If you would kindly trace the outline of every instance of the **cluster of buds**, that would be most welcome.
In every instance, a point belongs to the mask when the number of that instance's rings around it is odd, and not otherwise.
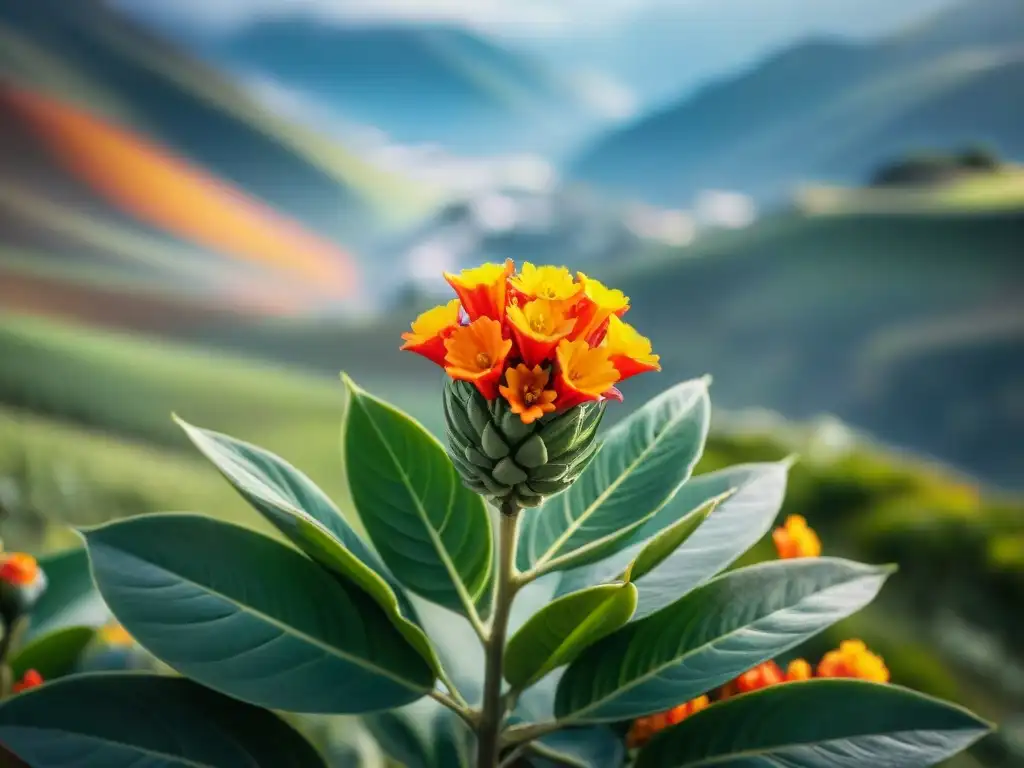
[[[511,502],[518,506],[538,506],[545,497],[562,490],[580,474],[594,453],[594,437],[607,400],[622,400],[617,383],[640,373],[660,370],[659,357],[653,353],[651,343],[621,318],[630,309],[628,297],[579,272],[575,277],[565,268],[524,263],[518,273],[510,259],[503,264],[489,264],[444,276],[459,298],[420,314],[404,337],[403,350],[413,351],[442,366],[450,378],[446,385],[445,410],[450,454],[466,485],[497,503]]]
[[[627,736],[627,746],[632,749],[641,747],[656,733],[677,723],[716,702],[779,684],[803,681],[815,678],[852,678],[887,684],[890,678],[889,671],[881,657],[871,652],[861,640],[846,640],[841,643],[838,649],[827,652],[815,668],[804,658],[793,659],[784,670],[772,659],[745,672],[716,690],[666,712],[637,719],[632,723]],[[789,515],[781,527],[775,529],[772,536],[779,558],[784,559],[821,556],[821,543],[815,531],[808,526],[806,520],[798,515]]]

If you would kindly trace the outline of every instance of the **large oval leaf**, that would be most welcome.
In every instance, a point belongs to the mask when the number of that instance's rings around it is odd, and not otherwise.
[[[988,724],[963,709],[899,687],[852,680],[822,679],[773,687],[718,703],[655,736],[639,755],[635,768],[746,768],[780,766],[795,768],[864,768],[869,765],[890,768],[925,768],[960,752],[990,730]]]
[[[611,430],[594,459],[580,477],[568,490],[545,503],[539,511],[526,517],[517,564],[521,570],[562,570],[588,564],[607,556],[629,539],[632,533],[659,511],[687,479],[702,452],[708,429],[710,410],[706,379],[681,383],[658,396]]]
[[[96,634],[96,630],[91,627],[65,627],[37,638],[29,642],[16,654],[10,663],[14,679],[20,679],[29,669],[35,669],[47,681],[62,677],[74,671],[84,653]]]
[[[609,721],[624,720],[665,710],[718,686],[762,662],[779,655],[872,601],[892,569],[887,567],[874,567],[830,557],[771,562],[734,571],[715,579],[653,615],[629,625],[585,651],[569,667],[559,684],[555,705],[556,715],[575,721]]]
[[[132,673],[99,673],[72,676],[17,695],[0,706],[0,742],[34,768],[79,768],[86,765],[107,768],[278,768],[324,768],[324,763],[313,748],[291,727],[268,711],[233,700],[181,678]]]
[[[635,619],[641,618],[668,604],[721,571],[759,540],[771,526],[783,502],[789,461],[740,465],[690,478],[663,508],[631,537],[629,547],[607,559],[563,574],[556,593],[563,594],[615,579],[636,557],[649,540],[713,499],[733,488],[735,492],[717,507],[713,519],[705,522],[676,552],[643,578],[639,607]]]
[[[379,558],[350,526],[327,496],[307,476],[273,453],[223,434],[195,427],[176,417],[177,422],[196,446],[255,509],[316,562],[342,578],[351,580],[377,601],[404,635],[431,664],[437,665],[433,649],[422,630],[415,622],[416,616],[404,593]]]
[[[365,392],[345,377],[348,399],[342,442],[346,472],[352,498],[365,528],[384,561],[402,583],[427,599],[475,619],[478,607],[486,604],[490,597],[493,553],[491,524],[482,498],[464,487],[440,443],[413,419]]]
[[[677,497],[685,495],[687,503],[699,503],[698,498],[722,493],[731,488],[736,489],[682,545],[650,572],[637,580],[640,598],[634,620],[639,620],[656,612],[725,569],[755,544],[769,531],[783,504],[790,461],[742,465],[694,478],[683,487]]]
[[[382,608],[361,590],[335,578],[296,551],[253,531],[197,515],[161,514],[131,518],[84,532],[96,581],[102,595],[122,625],[145,648],[174,669],[214,689],[261,706],[288,711],[348,713],[365,712],[407,704],[429,692],[434,683],[434,671],[398,631]]]
[[[90,574],[88,556],[85,548],[79,547],[39,557],[39,566],[47,576],[47,588],[34,608],[26,639],[30,641],[56,630],[72,626],[82,626],[99,627],[109,619],[110,613],[95,588]]]
[[[561,597],[534,614],[508,642],[505,652],[505,678],[516,689],[524,688],[556,668],[569,663],[586,648],[626,624],[632,615],[637,603],[637,589],[632,583],[619,583],[610,585],[602,585]]]

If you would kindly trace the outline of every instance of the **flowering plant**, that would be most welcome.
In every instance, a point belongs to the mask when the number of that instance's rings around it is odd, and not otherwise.
[[[817,664],[795,660],[784,670],[773,660],[872,601],[893,569],[820,556],[821,542],[803,520],[792,518],[774,532],[779,560],[731,570],[730,565],[771,530],[784,496],[789,462],[749,464],[691,477],[707,437],[710,409],[707,378],[676,384],[598,436],[607,401],[622,399],[617,386],[631,375],[660,368],[649,342],[624,322],[626,296],[565,269],[506,263],[446,275],[458,298],[418,317],[403,346],[444,367],[445,445],[404,414],[343,378],[346,400],[341,443],[347,498],[362,533],[305,474],[265,449],[179,421],[187,436],[280,536],[274,538],[199,514],[145,515],[82,531],[93,581],[106,604],[133,640],[181,676],[103,672],[50,676],[0,702],[0,743],[33,768],[65,768],[86,753],[92,765],[314,768],[328,763],[291,723],[270,712],[357,715],[391,758],[411,768],[571,765],[598,768],[694,768],[761,765],[921,767],[937,763],[985,735],[989,726],[967,711],[890,683],[883,661],[852,640]]]

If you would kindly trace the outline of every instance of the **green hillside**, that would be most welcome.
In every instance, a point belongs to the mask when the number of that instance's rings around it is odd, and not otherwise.
[[[196,423],[231,433],[271,448],[305,471],[347,510],[337,462],[342,393],[336,379],[316,378],[251,361],[152,340],[2,316],[0,320],[0,358],[18,363],[0,368],[0,484],[7,490],[0,502],[7,514],[1,527],[8,546],[46,549],[71,541],[63,524],[88,524],[101,519],[160,510],[203,511],[263,527],[210,466],[205,466],[168,418],[171,410]],[[770,433],[714,434],[699,471],[747,461],[776,460],[797,450],[803,457],[793,469],[784,513],[804,513],[820,531],[828,552],[901,562],[901,569],[881,603],[816,641],[806,652],[815,656],[844,636],[859,635],[885,656],[898,681],[961,701],[999,722],[1021,710],[1021,700],[1000,672],[1006,665],[1022,663],[1011,639],[1020,631],[1012,606],[1024,598],[1024,570],[1018,521],[1024,509],[1019,499],[994,497],[933,466],[863,445],[824,453],[814,433],[787,427]],[[356,376],[361,383],[403,405],[439,431],[437,387]],[[963,647],[942,632],[951,611],[1004,655],[996,671],[963,655]],[[1005,768],[1013,764],[1005,739],[997,738],[980,745],[962,766],[982,765]],[[767,540],[747,560],[770,555]],[[640,396],[631,396],[623,412],[639,405]],[[675,380],[663,373],[659,389]]]
[[[832,40],[809,41],[780,52],[749,71],[707,86],[692,97],[605,136],[580,154],[571,171],[574,177],[621,193],[668,204],[686,205],[700,189],[738,189],[764,199],[777,200],[799,181],[816,179],[849,183],[861,181],[882,162],[922,148],[946,148],[972,141],[985,141],[1009,158],[1024,158],[1024,142],[1018,129],[1024,116],[1021,101],[1010,96],[1024,89],[1021,46],[1024,41],[1024,7],[1013,0],[983,0],[960,4],[928,24],[876,43],[858,44]]]

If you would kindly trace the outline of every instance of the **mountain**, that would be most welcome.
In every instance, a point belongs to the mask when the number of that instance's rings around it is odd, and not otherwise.
[[[351,300],[358,294],[360,265],[352,250],[386,226],[390,217],[420,204],[415,187],[376,169],[311,132],[270,113],[213,70],[91,0],[68,4],[54,0],[0,0],[0,271],[9,287],[17,278],[19,303],[78,282],[77,291],[118,284],[169,297],[240,305],[262,312]]]
[[[811,178],[841,182],[860,181],[880,163],[911,151],[983,141],[1010,158],[1024,157],[1024,138],[1018,128],[1024,118],[1024,101],[1010,97],[1024,88],[1024,5],[1014,0],[978,0],[957,6],[927,22],[869,45],[833,39],[811,40],[786,49],[739,76],[709,85],[690,97],[605,136],[580,153],[568,172],[576,179],[599,185],[619,195],[638,197],[663,204],[685,205],[702,188],[725,188],[743,191],[767,201],[777,201],[796,183]]]
[[[641,107],[649,109],[686,96],[705,82],[753,65],[760,59],[810,36],[832,35],[852,40],[874,38],[887,34],[951,4],[951,0],[844,0],[826,3],[819,0],[690,0],[684,3],[636,3],[623,10],[622,16],[607,24],[576,24],[570,33],[561,37],[537,36],[516,42],[520,47],[558,69],[605,72],[633,92]]]
[[[546,149],[562,146],[591,120],[588,111],[567,85],[530,58],[461,28],[441,25],[388,24],[340,26],[294,17],[264,19],[222,34],[191,35],[190,42],[206,59],[243,77],[263,79],[317,101],[320,107],[351,123],[372,126],[400,144],[434,143],[468,155]]]

